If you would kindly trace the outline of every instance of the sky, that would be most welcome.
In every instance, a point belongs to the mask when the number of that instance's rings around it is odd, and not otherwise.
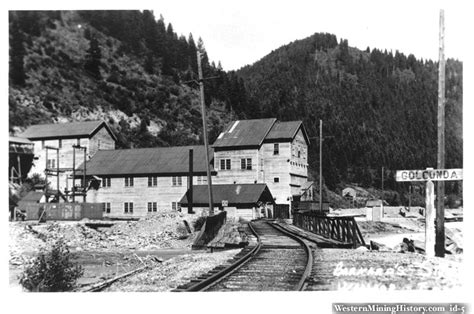
[[[373,48],[392,50],[414,55],[418,58],[437,60],[439,55],[439,12],[442,7],[445,12],[445,56],[463,60],[463,33],[467,30],[468,11],[463,1],[320,1],[293,0],[289,1],[208,1],[204,0],[196,1],[175,0],[173,1],[159,1],[150,3],[157,19],[162,14],[166,23],[171,23],[176,33],[187,36],[192,32],[194,39],[202,38],[210,59],[216,62],[221,61],[224,70],[235,70],[245,65],[254,63],[275,49],[292,41],[305,38],[317,32],[327,32],[348,40],[349,45],[360,49]]]

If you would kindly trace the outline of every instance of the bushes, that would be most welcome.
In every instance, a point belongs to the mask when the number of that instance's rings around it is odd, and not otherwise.
[[[30,291],[41,292],[51,292],[70,291],[74,286],[77,279],[83,275],[83,270],[81,266],[73,263],[70,260],[72,255],[63,240],[58,240],[53,246],[51,250],[45,253],[40,253],[25,269],[20,278],[20,284],[26,289]]]

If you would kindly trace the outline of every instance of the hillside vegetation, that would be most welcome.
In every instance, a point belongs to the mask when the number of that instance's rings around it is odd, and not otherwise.
[[[223,125],[234,117],[235,108],[239,113],[241,97],[233,97],[244,89],[243,82],[232,73],[226,73],[218,66],[208,60],[203,41],[199,39],[196,45],[191,33],[187,39],[174,33],[171,23],[166,26],[162,17],[157,22],[151,11],[38,11],[12,11],[10,15],[10,82],[9,95],[10,131],[16,131],[31,124],[42,123],[103,119],[109,122],[119,136],[119,147],[141,147],[195,144],[200,142],[201,132],[201,115],[197,85],[194,81],[197,77],[197,50],[201,50],[204,76],[215,78],[206,82],[206,103],[209,108],[209,130],[211,139],[216,138]]]
[[[237,74],[244,78],[250,102],[258,104],[258,117],[276,117],[282,120],[302,119],[312,141],[310,149],[310,169],[318,170],[319,140],[319,119],[323,120],[323,135],[328,136],[323,143],[323,176],[326,184],[333,190],[339,182],[356,182],[366,186],[381,186],[382,166],[385,170],[385,186],[397,190],[401,185],[394,182],[394,171],[398,169],[423,169],[436,166],[437,150],[437,110],[438,64],[430,60],[418,60],[412,55],[406,56],[398,51],[394,53],[375,49],[362,51],[349,46],[347,40],[339,40],[333,34],[315,34],[308,38],[296,41],[277,49],[254,64],[240,69]],[[446,168],[462,168],[462,62],[448,59],[446,69]],[[449,188],[457,190],[458,184],[449,184]]]
[[[302,119],[311,139],[309,154],[310,179],[317,179],[319,152],[319,119],[324,120],[323,175],[325,185],[335,191],[342,183],[356,183],[369,187],[381,187],[381,167],[385,168],[385,187],[395,190],[407,189],[407,185],[394,182],[394,171],[398,169],[422,169],[436,166],[437,132],[437,63],[430,60],[419,60],[414,56],[368,48],[364,51],[350,47],[347,40],[337,40],[335,35],[317,33],[310,37],[290,43],[273,51],[259,61],[236,72],[224,72],[220,65],[208,60],[203,40],[176,35],[170,22],[166,24],[163,17],[157,19],[150,11],[11,11],[9,16],[10,46],[9,127],[12,134],[31,124],[102,119],[108,122],[118,135],[118,148],[180,145],[201,143],[201,118],[197,77],[196,51],[203,53],[203,73],[209,80],[204,81],[211,143],[231,119],[275,117],[283,121]],[[459,168],[463,167],[462,116],[462,62],[448,59],[446,73],[446,168]],[[459,192],[461,184],[448,184],[448,192]]]

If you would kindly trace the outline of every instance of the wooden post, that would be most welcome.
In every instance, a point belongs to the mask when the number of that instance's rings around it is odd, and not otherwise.
[[[189,149],[189,167],[188,186],[188,193],[187,197],[188,203],[188,213],[191,214],[193,213],[193,149]]]
[[[426,256],[431,257],[435,257],[435,228],[434,224],[435,220],[434,201],[435,199],[434,190],[434,184],[430,179],[426,184],[426,199],[425,222],[425,252]]]
[[[83,178],[83,187],[82,185],[83,191],[82,189],[83,197],[83,201],[85,204],[86,200],[86,154],[87,148],[85,147],[83,148],[84,152],[84,161]]]
[[[72,195],[72,201],[74,204],[75,200],[75,178],[76,174],[75,169],[75,162],[76,156],[75,154],[76,148],[73,144],[73,165],[72,182],[72,189],[71,187]]]
[[[320,142],[319,159],[319,196],[320,200],[319,201],[319,208],[321,214],[323,210],[322,203],[322,145],[323,141],[322,132],[322,121],[320,118]]]
[[[382,200],[381,209],[381,216],[383,219],[384,215],[384,203],[383,205],[384,197],[384,167],[382,167],[382,174],[381,172],[382,178],[381,177],[382,182],[381,183],[382,193],[381,202]]]
[[[197,51],[197,59],[199,80],[200,90],[200,98],[202,115],[203,127],[203,136],[205,148],[206,167],[207,171],[208,183],[209,210],[209,216],[213,216],[214,214],[213,200],[212,189],[212,181],[210,168],[209,151],[208,147],[207,130],[207,123],[205,107],[204,89],[202,68],[201,63],[201,55],[199,51]]]
[[[56,166],[57,172],[57,201],[59,204],[60,200],[60,191],[59,187],[60,177],[60,169],[59,165],[60,157],[59,149],[58,147],[56,151],[57,153],[57,168]]]
[[[18,178],[18,183],[21,184],[22,184],[22,177],[21,164],[21,160],[20,155],[17,155],[18,169],[18,174],[17,172]]]
[[[444,10],[440,10],[439,31],[439,70],[438,93],[438,156],[437,169],[444,169],[445,165],[445,69],[444,46]],[[437,204],[436,227],[436,243],[435,248],[436,256],[440,257],[444,257],[445,249],[444,211],[444,182],[440,180],[437,184]]]

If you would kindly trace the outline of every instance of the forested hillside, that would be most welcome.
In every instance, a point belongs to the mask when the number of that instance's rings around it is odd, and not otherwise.
[[[258,117],[276,117],[282,120],[302,119],[310,137],[314,138],[310,150],[310,167],[313,171],[318,169],[319,141],[319,119],[323,119],[323,134],[329,136],[323,143],[324,180],[332,190],[339,182],[355,182],[363,185],[381,187],[381,168],[385,167],[386,187],[396,188],[393,171],[399,169],[423,169],[427,167],[436,167],[437,137],[437,111],[438,63],[430,60],[419,60],[412,55],[406,56],[398,51],[394,53],[375,49],[363,51],[350,47],[347,40],[338,40],[333,34],[315,34],[308,38],[296,41],[277,49],[254,64],[241,69],[237,73],[244,78],[250,102],[258,104]],[[452,168],[462,168],[462,62],[447,59],[446,76],[446,166]]]
[[[399,189],[393,178],[395,169],[419,169],[436,166],[437,126],[437,63],[430,60],[420,60],[413,56],[367,48],[363,51],[350,47],[347,40],[338,40],[333,34],[317,34],[276,49],[259,61],[236,72],[224,72],[218,63],[208,60],[203,40],[176,35],[171,23],[166,24],[163,16],[157,19],[151,11],[11,11],[9,15],[10,45],[9,128],[12,133],[34,123],[104,119],[118,134],[120,148],[194,144],[201,143],[201,118],[198,87],[194,81],[197,77],[196,50],[204,53],[203,64],[204,77],[213,77],[205,82],[205,91],[211,142],[215,139],[226,123],[233,119],[275,117],[283,121],[302,120],[312,140],[309,153],[311,179],[317,178],[319,151],[319,119],[323,119],[325,139],[323,148],[324,182],[333,190],[341,183],[358,183],[366,186],[381,187],[381,168],[385,167],[385,187]],[[462,62],[448,59],[446,73],[446,153],[447,167],[462,167]],[[457,186],[448,184],[448,189],[456,192]]]
[[[206,103],[209,108],[210,139],[217,137],[224,124],[237,115],[244,117],[246,106],[243,82],[233,73],[225,73],[220,66],[208,60],[203,41],[199,38],[196,43],[191,33],[187,38],[175,34],[171,22],[166,25],[163,16],[157,20],[151,11],[11,11],[9,16],[10,42],[10,63],[9,118],[11,131],[36,123],[62,122],[74,120],[105,119],[115,129],[119,139],[119,147],[141,147],[195,144],[200,142],[201,130],[201,115],[197,85],[194,81],[197,77],[197,64],[196,51],[200,50],[204,56],[202,61],[204,76],[215,78],[206,82]]]

